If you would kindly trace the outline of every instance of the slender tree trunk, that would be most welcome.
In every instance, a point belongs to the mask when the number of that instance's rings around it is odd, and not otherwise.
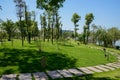
[[[51,41],[53,45],[53,37],[54,31],[53,33],[54,21],[54,14],[52,18],[53,19],[52,24],[51,28],[52,26],[51,36]]]
[[[88,28],[86,39],[86,44],[88,44],[89,38],[89,33],[90,35],[89,28],[89,24],[88,26],[87,24]]]
[[[22,42],[22,46],[24,46],[24,40],[23,33],[23,29],[21,23],[21,16],[20,18],[20,22],[21,34]]]
[[[83,43],[86,44],[86,29],[84,28],[83,40]]]
[[[55,16],[56,16],[56,21],[55,19],[56,23],[55,26],[56,24],[56,39],[58,42],[60,32],[59,29],[60,31],[59,26],[59,20],[57,12]]]
[[[95,38],[94,34],[94,30],[93,28],[93,40],[92,38],[93,45],[95,43],[95,39],[94,38]]]
[[[75,24],[74,33],[74,37],[76,43],[76,26]]]
[[[43,41],[45,42],[46,33],[45,26],[44,27],[43,32],[44,36],[43,37]]]
[[[31,34],[32,33],[28,32],[28,42],[30,45],[31,41]]]
[[[11,41],[11,34],[9,34],[8,37],[8,41]]]
[[[51,35],[50,32],[50,18],[48,18],[48,29],[47,33],[48,37],[48,41],[49,43],[50,35]]]
[[[53,45],[53,23],[52,25],[52,30],[51,41]]]
[[[113,44],[114,47],[116,42],[116,41],[114,39]]]

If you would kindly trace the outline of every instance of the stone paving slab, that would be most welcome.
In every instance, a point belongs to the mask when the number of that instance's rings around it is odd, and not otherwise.
[[[78,69],[86,74],[93,74],[94,72],[86,68],[78,68]]]
[[[105,68],[106,68],[110,70],[115,70],[115,68],[105,65],[98,65]]]
[[[104,72],[101,70],[97,69],[94,67],[85,67],[88,68],[88,69],[93,71],[96,72]]]
[[[36,80],[48,80],[48,76],[43,72],[36,72],[38,73],[33,73],[33,75],[35,79]]]
[[[113,62],[113,64],[120,64],[120,62]]]
[[[120,68],[120,64],[119,64],[116,63],[112,65],[115,66],[113,67]]]
[[[31,73],[22,73],[24,74],[19,74],[19,80],[32,80]]]
[[[60,74],[56,71],[47,71],[47,74],[53,79],[60,78],[64,78],[60,75],[62,74]]]
[[[115,68],[119,68],[119,67],[113,64],[109,63],[105,65]]]
[[[2,75],[1,79],[0,80],[16,80],[16,74],[11,74],[7,75]]]
[[[57,70],[59,73],[65,77],[73,77],[73,75],[67,70]]]
[[[95,68],[97,68],[103,71],[108,71],[110,70],[100,66],[95,66]]]
[[[116,62],[115,64],[119,64],[120,66],[120,62]]]
[[[84,74],[84,73],[76,69],[68,69],[68,71],[78,76],[80,76]]]
[[[119,59],[120,59],[120,57],[116,57]]]
[[[120,66],[120,63],[114,63],[114,65],[116,65]]]

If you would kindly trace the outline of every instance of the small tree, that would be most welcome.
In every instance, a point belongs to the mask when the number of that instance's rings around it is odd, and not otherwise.
[[[87,33],[86,37],[87,41],[86,39],[87,43],[88,43],[88,38],[90,34],[90,30],[89,32],[90,28],[90,25],[94,19],[94,17],[92,13],[88,13],[90,14],[86,14],[85,18],[86,22],[85,23],[87,27]]]
[[[2,25],[3,30],[5,30],[7,32],[8,36],[8,41],[11,41],[11,38],[13,34],[16,29],[15,25],[14,24],[11,20],[7,20],[7,21],[2,23],[3,27]]]
[[[113,44],[114,47],[116,42],[116,41],[120,39],[120,32],[118,28],[114,27],[113,27],[109,29],[108,30],[108,34],[111,35],[112,40]]]
[[[96,42],[95,38],[96,40],[96,35],[95,34],[97,29],[97,25],[93,24],[92,24],[91,28],[92,26],[92,33],[91,31],[92,37],[92,42],[95,43],[96,43]]]
[[[19,18],[20,26],[19,24],[21,33],[22,43],[22,47],[24,44],[24,40],[23,27],[21,25],[21,21],[24,15],[24,11],[25,3],[23,0],[14,0],[15,4],[16,4],[17,16]]]
[[[59,8],[63,6],[63,3],[65,0],[37,0],[36,3],[37,4],[37,8],[42,9],[42,10],[45,10],[47,13],[48,16],[51,16],[48,18],[49,19],[48,24],[50,25],[48,26],[49,27],[48,30],[50,32],[50,27],[51,27],[51,41],[53,45],[53,36],[54,34],[53,33],[54,33],[53,29],[55,25],[55,13],[58,12]],[[52,20],[50,21],[50,20]],[[50,19],[51,18],[51,19]],[[50,23],[49,23],[50,22]]]
[[[74,24],[75,28],[74,29],[74,36],[76,42],[77,33],[78,27],[80,25],[77,24],[79,21],[81,17],[76,13],[74,13],[71,20]]]

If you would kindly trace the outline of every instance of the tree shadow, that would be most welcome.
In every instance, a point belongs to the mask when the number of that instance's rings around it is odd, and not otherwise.
[[[75,65],[77,60],[73,58],[69,57],[66,55],[61,53],[55,52],[56,53],[50,52],[40,52],[36,50],[30,49],[16,49],[2,48],[4,49],[0,49],[0,51],[2,55],[0,55],[0,67],[8,68],[8,69],[6,72],[3,68],[3,72],[4,74],[7,73],[14,73],[14,71],[16,71],[22,73],[35,72],[39,72],[49,70],[51,70],[64,69],[76,67]],[[46,57],[46,66],[44,69],[41,65],[41,60],[42,56]],[[12,70],[12,68],[10,68],[10,71],[9,69],[9,65],[10,67],[17,66],[18,68],[16,70]]]

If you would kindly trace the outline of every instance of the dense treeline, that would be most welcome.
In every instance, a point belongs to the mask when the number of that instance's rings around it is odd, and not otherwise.
[[[90,34],[88,41],[90,43],[98,44],[99,45],[106,47],[114,47],[116,42],[116,41],[120,40],[120,31],[117,27],[113,27],[108,29],[104,29],[103,27],[95,25],[94,23],[92,26],[91,24],[91,30],[89,34]],[[79,37],[79,41],[84,42],[84,33],[81,34],[77,37]]]

